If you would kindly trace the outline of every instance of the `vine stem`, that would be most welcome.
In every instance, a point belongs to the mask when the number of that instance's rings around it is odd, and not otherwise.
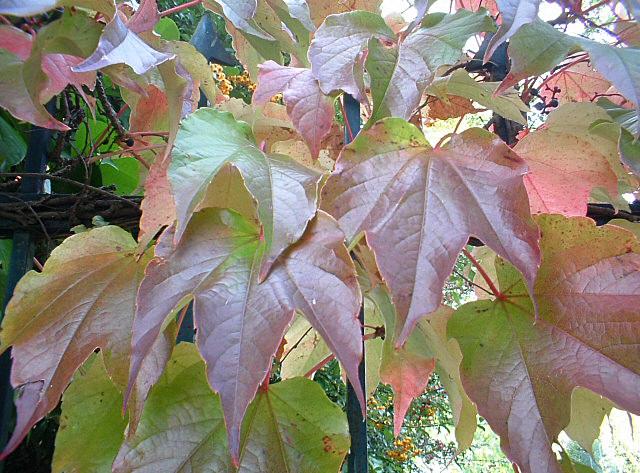
[[[489,287],[492,293],[497,299],[502,300],[506,300],[506,298],[498,289],[485,270],[472,254],[465,248],[462,249],[463,253],[471,262],[476,268],[485,281]]]
[[[0,173],[0,177],[39,177],[47,179],[55,180],[79,187],[100,194],[104,195],[116,200],[122,201],[136,208],[139,208],[138,204],[120,196],[96,187],[52,174],[44,173],[21,172],[19,173]]]
[[[86,164],[92,164],[97,161],[113,156],[121,155],[123,154],[130,153],[134,154],[143,151],[156,149],[163,148],[167,145],[163,144],[154,144],[135,148],[128,148],[111,152],[106,153],[97,155],[88,160]],[[144,163],[145,167],[150,166],[146,163]]]
[[[160,17],[164,17],[173,14],[177,13],[191,7],[196,6],[202,3],[202,0],[192,0],[185,3],[171,8],[164,11],[160,12]]]
[[[338,101],[340,102],[341,111],[350,140],[351,141],[353,141],[354,137],[349,121],[347,118],[343,100]]]

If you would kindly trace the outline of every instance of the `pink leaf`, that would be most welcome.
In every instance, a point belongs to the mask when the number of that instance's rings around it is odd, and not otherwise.
[[[30,56],[33,44],[33,37],[29,34],[15,27],[7,25],[0,25],[0,47],[9,51],[24,61]]]
[[[127,24],[127,27],[133,32],[137,34],[153,30],[160,19],[160,15],[157,6],[156,0],[142,0],[138,8]]]
[[[362,340],[357,316],[360,305],[360,294],[354,267],[343,241],[343,235],[332,218],[321,212],[312,223],[301,240],[282,257],[262,283],[258,283],[259,261],[265,244],[260,240],[260,229],[236,213],[217,209],[206,209],[194,215],[179,243],[174,247],[174,227],[162,234],[156,249],[156,256],[148,266],[138,294],[137,312],[133,336],[133,353],[130,382],[134,381],[166,317],[190,297],[194,298],[194,317],[197,328],[197,345],[207,364],[207,375],[212,388],[220,394],[224,411],[232,455],[237,461],[240,447],[240,426],[247,407],[269,371],[272,359],[296,310],[301,311],[321,335],[343,364],[350,379],[357,386],[359,361],[362,355]],[[357,392],[363,405],[363,392]]]
[[[296,129],[300,133],[307,143],[314,159],[318,157],[322,141],[330,131],[334,114],[333,99],[323,94],[317,81],[309,69],[280,66],[272,60],[261,65],[258,80],[258,85],[253,96],[253,102],[258,105],[264,104],[275,94],[282,91],[288,114]]]
[[[333,174],[323,190],[323,207],[336,217],[350,240],[363,231],[374,253],[381,272],[391,291],[398,313],[398,345],[403,344],[419,319],[439,308],[442,297],[442,289],[461,250],[471,234],[512,262],[525,276],[530,288],[533,284],[539,263],[538,232],[530,216],[523,176],[527,170],[526,164],[497,137],[480,129],[471,129],[453,138],[447,147],[431,150],[419,129],[399,119],[384,119],[362,134],[342,152]]]
[[[128,28],[117,13],[111,22],[106,25],[95,52],[88,58],[76,67],[71,69],[75,72],[82,72],[95,71],[114,64],[125,64],[129,66],[138,74],[143,74],[152,68],[176,56],[172,54],[168,54],[157,51],[148,45],[135,33]]]

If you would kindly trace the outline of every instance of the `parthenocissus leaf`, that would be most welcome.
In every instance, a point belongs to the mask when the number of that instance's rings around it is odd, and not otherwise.
[[[539,317],[535,320],[533,306],[521,277],[515,269],[499,258],[496,263],[502,296],[494,301],[479,301],[466,304],[455,313],[448,325],[448,334],[459,341],[463,355],[461,372],[463,385],[481,414],[501,437],[501,448],[523,473],[558,473],[562,470],[551,447],[560,431],[569,424],[572,392],[575,387],[581,386],[608,398],[624,409],[640,415],[640,244],[630,232],[614,226],[596,227],[593,220],[583,217],[566,218],[558,215],[541,215],[537,220],[542,233],[541,246],[543,258],[534,290],[539,307]]]
[[[177,224],[175,235],[176,242],[180,239],[193,213],[204,197],[211,181],[225,164],[230,163],[239,170],[249,191],[257,201],[259,218],[262,225],[266,247],[260,275],[264,277],[275,260],[286,248],[300,238],[308,222],[314,215],[317,207],[318,187],[322,174],[298,163],[290,157],[264,153],[255,142],[250,128],[246,123],[236,121],[231,114],[203,107],[182,121],[176,140],[168,173],[176,202]]]
[[[531,171],[525,178],[525,183],[529,197],[532,213],[559,213],[569,216],[586,216],[588,197],[594,187],[603,187],[610,195],[617,196],[618,180],[612,166],[619,161],[617,140],[597,134],[589,127],[598,120],[609,120],[607,113],[600,107],[591,103],[571,103],[562,106],[550,114],[544,125],[530,133],[517,143],[513,150],[527,161]]]
[[[439,67],[456,63],[460,60],[465,43],[471,37],[480,32],[494,30],[493,20],[484,11],[480,13],[472,13],[466,10],[462,10],[450,15],[446,15],[437,23],[417,29],[410,34],[399,44],[388,45],[374,38],[369,41],[369,49],[366,62],[367,71],[371,79],[371,92],[373,97],[374,107],[370,123],[387,116],[395,116],[408,120],[420,102],[424,89],[432,82]]]
[[[393,41],[395,37],[393,32],[379,15],[364,11],[354,11],[327,17],[315,34],[309,50],[309,57],[313,72],[320,84],[322,91],[327,94],[339,90],[343,90],[362,102],[366,101],[360,78],[356,77],[356,61],[366,47],[369,40],[373,37]]]
[[[359,135],[355,141],[343,150],[332,175],[323,190],[323,207],[337,219],[350,240],[365,231],[368,243],[374,251],[381,273],[388,285],[398,311],[397,344],[402,345],[419,319],[437,309],[442,301],[442,289],[459,253],[473,234],[499,254],[513,262],[532,288],[539,263],[538,231],[530,216],[523,176],[527,170],[526,163],[496,136],[481,129],[471,129],[455,136],[446,147],[432,150],[419,129],[397,118],[387,118]]]
[[[460,449],[467,449],[471,444],[476,427],[476,410],[464,391],[460,379],[459,368],[462,357],[456,341],[447,339],[446,334],[447,323],[453,313],[452,309],[446,306],[442,306],[419,322],[403,347],[397,348],[395,344],[395,326],[397,315],[386,288],[382,286],[378,286],[370,291],[368,295],[384,317],[385,327],[387,335],[384,341],[380,371],[381,381],[390,385],[394,392],[394,432],[396,437],[400,432],[405,415],[413,399],[423,393],[434,370],[438,373],[439,377],[447,392],[450,401],[456,427],[456,437]]]
[[[109,374],[121,389],[126,384],[131,344],[131,330],[137,290],[149,257],[135,258],[136,243],[129,233],[115,226],[105,226],[69,237],[52,252],[41,273],[32,270],[21,279],[7,308],[0,335],[1,347],[3,351],[12,346],[13,363],[10,381],[19,394],[16,399],[17,423],[14,432],[2,455],[7,455],[17,446],[35,423],[56,407],[62,393],[69,383],[75,371],[96,348],[100,348]],[[163,354],[165,363],[171,348],[161,335],[150,350],[153,354],[141,369],[142,373],[134,394],[136,404],[146,396],[142,384],[149,388],[163,369]]]
[[[259,66],[258,85],[252,97],[252,104],[261,105],[265,104],[277,93],[282,92],[289,116],[297,131],[302,135],[310,149],[314,159],[318,158],[323,138],[329,133],[333,122],[334,114],[333,99],[322,92],[316,79],[310,69],[281,66],[273,61],[268,61]]]
[[[157,471],[164,473],[178,473],[186,470],[195,473],[333,472],[338,470],[348,449],[349,440],[345,416],[339,407],[330,402],[318,384],[303,378],[295,378],[271,385],[259,392],[249,408],[242,428],[242,448],[237,469],[233,467],[227,448],[223,414],[219,397],[210,390],[205,374],[205,367],[193,344],[181,343],[177,347],[165,373],[150,394],[138,431],[124,442],[114,464],[113,473],[139,473]]]
[[[173,58],[172,54],[163,53],[154,49],[143,41],[139,36],[127,27],[117,13],[111,22],[105,26],[95,52],[81,63],[71,69],[75,72],[84,72],[98,70],[114,64],[125,64],[129,66],[138,74],[143,74],[152,68]]]
[[[133,353],[130,383],[134,380],[167,315],[187,299],[193,297],[197,345],[207,364],[207,375],[212,388],[221,395],[232,455],[237,461],[240,451],[240,426],[247,408],[270,369],[271,361],[296,310],[304,314],[344,366],[349,379],[358,387],[358,364],[362,356],[362,339],[357,317],[361,300],[360,292],[353,263],[343,242],[344,236],[333,219],[323,212],[319,212],[300,241],[281,256],[263,282],[258,282],[258,267],[265,244],[260,240],[259,228],[236,213],[217,209],[205,209],[195,214],[178,244],[174,247],[174,231],[173,226],[163,234],[156,248],[155,257],[148,266],[139,291],[133,334]],[[358,391],[359,398],[363,407],[363,393]]]
[[[532,22],[537,18],[539,6],[542,0],[496,0],[497,5],[502,18],[502,22],[497,32],[491,39],[486,51],[484,58],[484,62],[489,62],[494,53],[500,45],[511,38],[522,26]]]
[[[122,394],[110,379],[102,361],[96,356],[91,356],[78,371],[63,396],[60,417],[60,425],[56,436],[55,447],[52,463],[53,473],[77,472],[110,473],[113,461],[123,441],[127,420],[122,411]]]

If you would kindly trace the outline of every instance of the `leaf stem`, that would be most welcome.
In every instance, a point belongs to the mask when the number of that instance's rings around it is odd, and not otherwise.
[[[463,253],[471,262],[476,268],[485,281],[488,285],[492,293],[497,299],[502,300],[506,300],[506,298],[498,289],[485,270],[470,252],[465,248],[462,249]]]
[[[191,7],[196,6],[202,3],[202,0],[192,0],[185,3],[160,12],[160,17],[163,17],[177,13]]]

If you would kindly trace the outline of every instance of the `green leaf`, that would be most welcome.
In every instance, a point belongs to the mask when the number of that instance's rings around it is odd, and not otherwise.
[[[172,153],[172,160],[169,170],[169,179],[175,195],[177,217],[176,242],[180,239],[192,214],[203,199],[209,184],[224,165],[230,163],[239,170],[249,191],[257,201],[259,218],[263,226],[264,236],[267,246],[265,260],[262,264],[263,277],[281,252],[300,238],[308,222],[315,214],[318,195],[318,184],[322,176],[319,172],[306,168],[287,156],[266,154],[258,148],[248,124],[236,121],[231,114],[204,107],[182,121]]]
[[[160,35],[163,40],[168,41],[180,41],[180,32],[177,25],[172,19],[167,17],[163,17],[158,22],[155,27],[155,32]]]
[[[508,53],[511,63],[510,71],[501,84],[499,91],[504,90],[514,85],[521,80],[528,77],[542,74],[550,70],[564,60],[569,53],[579,49],[575,39],[559,31],[544,21],[538,19],[533,22],[522,26],[509,42]]]
[[[463,385],[480,413],[500,436],[502,448],[511,461],[517,463],[523,473],[558,473],[562,471],[552,447],[553,442],[570,421],[572,391],[579,385],[606,397],[628,411],[640,414],[640,360],[636,354],[640,340],[640,328],[637,322],[640,299],[640,243],[629,232],[612,226],[596,227],[593,220],[583,217],[567,218],[556,215],[545,215],[537,219],[542,235],[541,245],[543,257],[533,294],[539,309],[537,316],[521,277],[515,269],[500,259],[496,264],[502,293],[497,300],[468,303],[457,310],[448,325],[448,334],[459,341],[463,356],[461,368]]]
[[[387,289],[379,285],[367,294],[383,316],[385,323],[385,333],[380,370],[381,381],[391,385],[394,391],[394,432],[396,436],[400,433],[404,417],[413,399],[423,393],[434,369],[437,373],[449,397],[456,427],[456,438],[460,450],[465,450],[471,445],[476,427],[476,410],[462,387],[459,368],[462,356],[456,340],[447,340],[446,331],[447,323],[453,313],[449,307],[443,306],[419,322],[405,344],[400,348],[396,348],[396,327],[397,315]]]
[[[60,424],[56,438],[52,467],[53,472],[83,472],[110,473],[112,464],[124,438],[124,432],[127,425],[127,418],[122,416],[122,408],[123,396],[110,379],[104,366],[102,359],[94,355],[78,371],[62,399],[62,411],[60,415]]]
[[[140,163],[136,158],[129,157],[101,160],[100,165],[103,185],[108,186],[113,184],[116,188],[116,193],[120,195],[130,195],[138,188],[140,175]]]
[[[636,105],[637,116],[640,117],[640,49],[616,47],[610,45],[598,43],[590,40],[580,38],[578,41],[582,48],[589,53],[592,62],[598,71],[614,85],[618,90],[622,94]],[[640,132],[636,131],[635,136],[640,136]]]
[[[217,473],[230,473],[234,471],[227,451],[224,421],[218,396],[210,390],[205,375],[205,368],[193,344],[182,343],[178,345],[165,373],[151,392],[137,431],[125,441],[114,464],[114,473],[137,473],[151,469],[165,473],[184,471],[187,467],[192,471],[213,471]],[[277,472],[338,471],[349,446],[349,438],[345,416],[339,407],[330,402],[318,384],[303,378],[295,378],[271,385],[260,391],[248,410],[242,431],[242,448],[237,473],[270,473]]]
[[[0,143],[2,143],[0,150],[0,170],[6,170],[10,167],[20,163],[26,155],[27,145],[19,131],[0,116]]]
[[[96,348],[100,348],[109,374],[118,386],[126,385],[131,347],[131,331],[137,290],[150,255],[136,256],[136,242],[129,233],[115,226],[105,226],[69,237],[51,253],[41,272],[30,271],[20,280],[7,307],[0,334],[2,352],[11,346],[13,358],[11,384],[21,395],[16,397],[17,423],[11,439],[3,454],[13,451],[35,423],[56,407],[61,396],[76,370]],[[145,398],[148,389],[159,375],[170,353],[173,341],[169,337],[158,337],[135,391],[134,411]]]
[[[7,280],[9,272],[13,241],[9,239],[2,239],[0,242],[0,313],[4,315],[4,301],[6,294],[6,290]]]
[[[388,116],[396,116],[408,120],[419,103],[425,88],[433,79],[439,67],[457,62],[461,58],[463,45],[473,35],[483,31],[493,30],[493,22],[484,10],[480,13],[473,13],[466,10],[460,10],[452,15],[445,15],[441,20],[430,26],[421,28],[413,32],[400,44],[386,44],[374,37],[369,40],[369,50],[365,66],[371,78],[371,91],[375,105],[369,124]]]
[[[593,455],[593,443],[599,437],[601,425],[606,417],[614,406],[612,402],[607,399],[584,388],[578,387],[573,390],[571,397],[571,412],[569,425],[564,429],[565,433],[575,441],[585,450]]]
[[[521,100],[518,93],[514,91],[500,96],[494,95],[500,83],[492,82],[479,82],[475,80],[462,70],[457,70],[450,75],[437,80],[428,88],[426,92],[447,101],[447,95],[454,95],[470,99],[485,107],[494,111],[499,115],[510,120],[527,125],[526,114],[530,110]]]

